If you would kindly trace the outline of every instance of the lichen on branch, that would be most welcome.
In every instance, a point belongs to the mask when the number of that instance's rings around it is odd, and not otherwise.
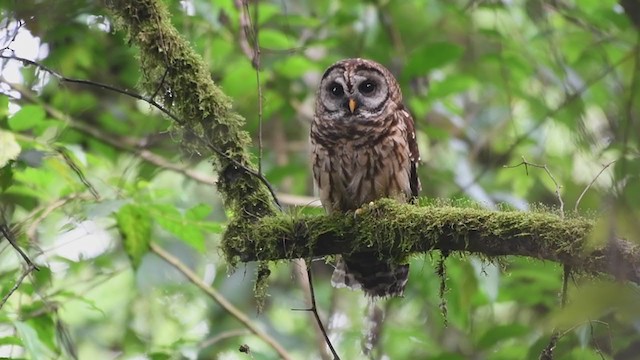
[[[335,254],[369,252],[383,259],[402,261],[412,254],[440,250],[451,252],[460,251],[480,254],[490,257],[508,255],[525,256],[570,265],[573,270],[593,273],[606,273],[640,284],[640,255],[638,246],[624,240],[612,239],[605,243],[594,244],[590,236],[596,221],[582,217],[564,218],[550,211],[535,211],[527,212],[511,210],[496,211],[475,207],[460,207],[442,204],[420,206],[398,203],[385,198],[365,207],[357,215],[353,213],[318,216],[295,216],[284,214],[266,217],[248,226],[235,222],[229,226],[222,249],[230,263],[318,257]]]

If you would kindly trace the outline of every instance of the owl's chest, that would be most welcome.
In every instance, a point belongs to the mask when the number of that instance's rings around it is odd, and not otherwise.
[[[397,156],[398,152],[402,154],[403,145],[399,138],[389,137],[375,143],[365,144],[357,144],[347,141],[339,143],[328,151],[327,166],[329,175],[331,179],[330,183],[332,188],[331,193],[335,196],[334,203],[339,203],[342,210],[353,209],[376,199],[407,192],[397,180],[405,172],[404,155]]]

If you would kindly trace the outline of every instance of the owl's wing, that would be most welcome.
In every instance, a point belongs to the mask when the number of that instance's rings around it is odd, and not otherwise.
[[[409,146],[410,172],[410,180],[411,196],[414,198],[418,197],[421,187],[420,181],[418,176],[417,169],[420,159],[419,149],[417,144],[414,121],[407,109],[403,106],[399,112],[407,130],[407,141]]]

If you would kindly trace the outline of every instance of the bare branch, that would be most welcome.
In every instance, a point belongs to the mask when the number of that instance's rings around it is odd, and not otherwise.
[[[601,174],[609,167],[617,161],[618,160],[614,160],[604,165],[603,167],[587,186],[585,188],[582,192],[578,198],[574,207],[574,211],[576,211],[577,212],[579,205],[582,200],[582,199],[587,192],[592,186]]]
[[[525,172],[528,176],[528,166],[544,169],[547,174],[554,184],[555,186],[555,193],[559,203],[559,208],[561,216],[564,217],[564,202],[560,193],[561,185],[557,181],[553,174],[551,172],[546,164],[541,165],[529,162],[522,156],[522,162],[518,164],[509,166],[507,165],[503,166],[506,168],[515,168],[524,165],[525,169]]]
[[[229,338],[243,336],[251,334],[248,330],[244,329],[236,329],[224,332],[223,332],[204,341],[197,347],[200,349],[204,349],[210,347],[218,342]]]
[[[199,288],[223,308],[227,312],[241,323],[252,333],[259,337],[276,351],[282,359],[292,359],[292,356],[285,350],[283,346],[279,343],[267,333],[252,323],[248,317],[231,303],[221,294],[215,289],[208,285],[189,268],[177,258],[172,255],[161,247],[154,243],[150,243],[150,250],[171,265],[183,274],[188,280]]]
[[[29,267],[33,267],[36,270],[40,270],[30,259],[18,245],[11,230],[7,224],[0,224],[0,232],[9,242],[12,246],[20,255]]]

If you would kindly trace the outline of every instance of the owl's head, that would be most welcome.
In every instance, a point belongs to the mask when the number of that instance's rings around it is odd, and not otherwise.
[[[376,62],[369,60],[357,58],[340,60],[329,67],[324,73],[318,90],[316,104],[316,115],[327,120],[336,120],[348,122],[353,121],[363,122],[378,121],[383,119],[400,105],[402,101],[401,91],[394,77],[388,69]]]

